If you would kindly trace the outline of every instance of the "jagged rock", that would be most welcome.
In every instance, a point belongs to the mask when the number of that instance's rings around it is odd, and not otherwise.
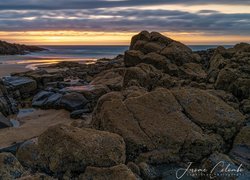
[[[140,63],[146,63],[154,65],[157,69],[164,69],[169,62],[179,65],[185,64],[183,63],[197,62],[200,58],[198,54],[193,54],[191,49],[183,44],[179,42],[173,40],[160,34],[161,33],[154,32],[150,33],[146,31],[144,31],[134,36],[131,41],[130,50],[125,52],[124,62],[127,67],[135,66]]]
[[[230,106],[218,98],[204,91],[196,89],[183,89],[179,90],[174,90],[173,93],[180,104],[183,107],[184,111],[191,120],[200,126],[207,129],[214,130],[226,139],[226,140],[231,139],[243,124],[245,117],[241,113]]]
[[[81,129],[70,126],[62,125],[58,125],[50,128],[41,135],[38,139],[38,145],[41,157],[45,160],[40,164],[43,164],[49,168],[54,173],[59,176],[67,171],[78,172],[83,172],[87,166],[108,167],[117,165],[125,162],[125,144],[123,140],[119,135],[107,132],[90,129],[85,128]]]
[[[79,109],[83,109],[88,102],[88,100],[82,95],[78,93],[72,92],[73,93],[68,93],[62,96],[60,102],[60,106],[61,106],[66,109],[70,111],[79,110]]]
[[[12,124],[9,119],[7,119],[0,111],[0,130],[1,128],[12,127]]]
[[[240,100],[249,98],[250,93],[249,88],[250,90],[250,72],[249,70],[250,64],[249,60],[250,56],[248,50],[250,46],[249,44],[244,43],[235,46],[232,48],[226,49],[222,47],[218,47],[215,51],[209,63],[208,78],[209,82],[215,83],[215,88],[227,91],[232,93]]]
[[[236,137],[234,141],[232,150],[230,152],[230,156],[239,164],[243,164],[243,166],[250,170],[250,128],[249,126],[245,126],[247,127],[242,128],[238,135]]]
[[[147,64],[140,64],[136,66],[128,68],[125,73],[124,80],[123,84],[125,87],[133,85],[138,85],[147,88],[151,88],[156,85],[159,79],[160,79],[162,75],[161,72],[152,66]]]
[[[0,179],[15,179],[20,178],[25,171],[25,170],[15,157],[15,156],[10,153],[0,153]]]
[[[196,63],[185,63],[184,65],[179,68],[179,76],[184,78],[198,81],[205,81],[207,77],[207,75],[205,71],[203,70],[201,65]]]
[[[164,56],[161,55],[154,52],[150,52],[152,53],[148,53],[147,55],[143,56],[142,62],[146,64],[150,64],[154,66],[154,67],[158,69],[163,69],[163,71],[166,67],[168,63],[169,65],[170,61],[171,60],[169,60]]]
[[[143,62],[142,59],[144,54],[140,51],[133,50],[129,50],[125,52],[124,63],[126,67],[136,66],[136,65],[141,63]]]
[[[11,92],[18,91],[21,97],[24,98],[29,97],[35,93],[37,89],[37,85],[36,81],[30,78],[26,77],[11,76],[9,77],[4,77],[3,80],[4,84],[9,92],[9,93]]]
[[[166,47],[161,51],[161,55],[163,55],[169,59],[170,59],[172,63],[174,63],[178,65],[181,65],[185,63],[195,62],[197,61],[195,56],[192,54],[192,50],[183,44],[179,42],[174,41]]]
[[[93,119],[92,123],[95,128],[116,133],[123,137],[127,146],[127,158],[130,160],[137,158],[138,161],[148,161],[152,163],[161,163],[174,161],[176,162],[180,161],[179,156],[187,159],[196,161],[209,154],[216,149],[220,149],[223,143],[222,138],[217,134],[207,134],[185,114],[183,109],[171,92],[166,89],[158,89],[154,91],[125,99],[120,96],[113,94],[109,96],[107,95],[99,100]],[[219,112],[215,111],[211,113],[215,113],[214,117],[218,117],[221,119]],[[198,111],[199,116],[205,116],[205,113]],[[238,118],[236,115],[238,121],[242,120],[240,114]],[[214,108],[220,108],[220,105],[218,106],[213,104]],[[221,106],[228,108],[224,102]],[[210,97],[207,97],[206,101],[210,102]],[[231,125],[235,126],[236,122]],[[210,103],[214,103],[212,99]],[[232,118],[229,120],[233,121]]]
[[[103,85],[107,87],[111,90],[118,91],[122,89],[123,83],[123,79],[125,70],[122,68],[116,68],[118,69],[113,69],[104,71],[99,74],[91,81],[90,85]]]
[[[120,180],[137,180],[136,176],[133,173],[126,165],[122,164],[120,165],[114,166],[109,168],[105,168],[93,167],[88,166],[84,174],[80,175],[79,179],[90,180],[94,179],[97,180],[101,180],[105,179],[110,180],[115,180],[119,179]]]

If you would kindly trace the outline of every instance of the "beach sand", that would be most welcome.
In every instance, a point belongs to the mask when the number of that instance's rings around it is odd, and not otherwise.
[[[3,148],[8,147],[17,143],[23,142],[23,141],[31,139],[38,136],[51,126],[62,123],[64,124],[68,124],[72,123],[72,119],[70,119],[70,117],[69,112],[68,112],[64,110],[34,110],[36,111],[21,116],[16,118],[21,124],[19,127],[15,128],[14,127],[8,128],[0,129],[0,137],[4,137],[5,138],[0,138],[0,149]]]
[[[0,77],[7,76],[11,74],[11,73],[24,72],[30,70],[24,67],[27,65],[21,64],[0,64]]]

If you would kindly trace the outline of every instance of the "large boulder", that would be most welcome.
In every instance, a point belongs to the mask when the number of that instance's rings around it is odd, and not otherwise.
[[[235,110],[218,98],[209,94],[205,91],[192,89],[176,90],[171,91],[161,88],[148,93],[143,93],[139,95],[131,97],[125,96],[125,98],[116,94],[106,95],[102,97],[99,101],[93,117],[92,125],[97,129],[113,132],[122,136],[126,142],[127,148],[127,159],[132,160],[137,159],[137,161],[148,161],[151,163],[165,163],[173,161],[176,162],[181,161],[180,156],[184,162],[185,160],[197,161],[205,157],[215,150],[220,150],[225,142],[223,142],[233,137],[245,118],[239,112]],[[209,107],[209,111],[206,109]]]
[[[199,55],[193,53],[191,49],[183,44],[166,37],[159,33],[155,32],[150,33],[146,31],[142,31],[142,32],[132,38],[130,46],[130,50],[125,52],[124,62],[126,66],[130,67],[131,66],[135,66],[140,63],[146,63],[154,65],[157,69],[163,69],[169,62],[179,65],[186,63],[195,62],[199,61]]]
[[[40,153],[40,155],[43,160],[42,164],[46,166],[54,173],[59,176],[67,171],[74,172],[83,172],[87,166],[108,167],[117,165],[125,162],[126,157],[125,154],[125,144],[123,140],[119,135],[107,132],[90,129],[85,128],[81,129],[70,126],[64,125],[58,125],[50,128],[41,135],[38,139],[38,146]]]
[[[105,180],[103,179],[110,180],[118,180],[116,179],[123,180],[135,180],[137,179],[135,175],[133,173],[126,165],[122,164],[120,165],[114,166],[109,168],[105,168],[91,167],[90,166],[86,168],[86,170],[84,174],[80,175],[79,179],[90,180],[94,179],[95,180]]]
[[[15,179],[20,178],[25,171],[25,170],[21,164],[18,161],[15,156],[10,153],[0,153],[0,179],[6,180],[11,179]]]

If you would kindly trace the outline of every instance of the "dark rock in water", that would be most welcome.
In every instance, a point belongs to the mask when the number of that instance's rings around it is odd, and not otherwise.
[[[66,109],[70,111],[79,110],[79,109],[83,109],[84,107],[88,102],[88,100],[82,95],[78,93],[72,92],[74,93],[68,93],[62,96],[61,100],[60,101],[60,106],[61,106]]]
[[[3,80],[4,84],[6,87],[9,93],[16,91],[20,94],[21,98],[24,98],[29,97],[35,93],[37,89],[37,85],[36,81],[30,78],[26,77],[11,76],[9,77],[4,77]]]
[[[20,178],[25,171],[25,170],[22,166],[18,161],[15,156],[10,153],[0,153],[0,179],[15,179]]]
[[[1,128],[12,127],[12,124],[10,120],[8,119],[0,112],[0,130]]]
[[[32,101],[32,106],[34,107],[38,107],[43,109],[47,109],[52,108],[56,109],[60,108],[60,102],[62,95],[63,94],[57,93],[46,91],[41,91],[36,95],[35,95]]]
[[[245,126],[247,127],[242,128],[238,135],[236,137],[234,141],[233,147],[231,151],[230,152],[230,157],[235,160],[238,164],[243,164],[243,166],[250,170],[250,126]]]
[[[55,93],[50,96],[48,98],[45,102],[44,105],[45,108],[50,108],[59,109],[60,107],[60,101],[62,97],[62,94],[58,93]]]
[[[29,52],[43,51],[46,50],[46,49],[35,46],[29,46],[17,44],[12,44],[4,41],[0,41],[0,55],[12,55],[21,54],[25,54]]]
[[[131,171],[126,165],[122,164],[108,168],[94,167],[88,166],[85,171],[85,173],[79,176],[79,179],[87,179],[85,180],[94,179],[99,180],[103,179],[112,180],[136,180],[138,179]]]
[[[40,92],[36,95],[34,97],[32,101],[32,106],[35,107],[43,107],[45,106],[45,102],[49,99],[48,98],[54,94],[53,92],[43,91]]]

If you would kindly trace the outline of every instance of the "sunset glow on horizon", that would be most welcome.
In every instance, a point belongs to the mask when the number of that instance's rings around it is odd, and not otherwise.
[[[129,45],[131,40],[132,36],[139,32],[90,32],[68,31],[28,31],[26,32],[0,32],[0,39],[6,41],[13,43],[17,43],[31,45]],[[235,44],[241,42],[250,42],[250,36],[230,35],[212,35],[210,36],[206,34],[200,33],[194,33],[182,32],[178,33],[170,32],[163,32],[161,33],[171,38],[182,42],[186,44],[193,45],[226,45]]]
[[[17,1],[19,0],[10,0],[7,2],[0,2],[0,40],[4,40],[8,42],[35,45],[129,45],[132,36],[143,30],[154,31],[158,31],[169,37],[187,44],[194,45],[207,45],[212,44],[216,45],[235,44],[241,42],[250,42],[250,3],[242,0],[236,1],[226,0],[218,1],[213,0],[207,1],[206,0],[194,1],[188,0],[184,2],[179,0],[171,1],[158,0],[151,2],[144,0],[139,1],[125,0],[117,0],[113,1],[105,0],[86,0],[80,1],[74,0],[68,1],[64,0],[60,0],[53,2],[46,0],[41,1],[35,0]]]

